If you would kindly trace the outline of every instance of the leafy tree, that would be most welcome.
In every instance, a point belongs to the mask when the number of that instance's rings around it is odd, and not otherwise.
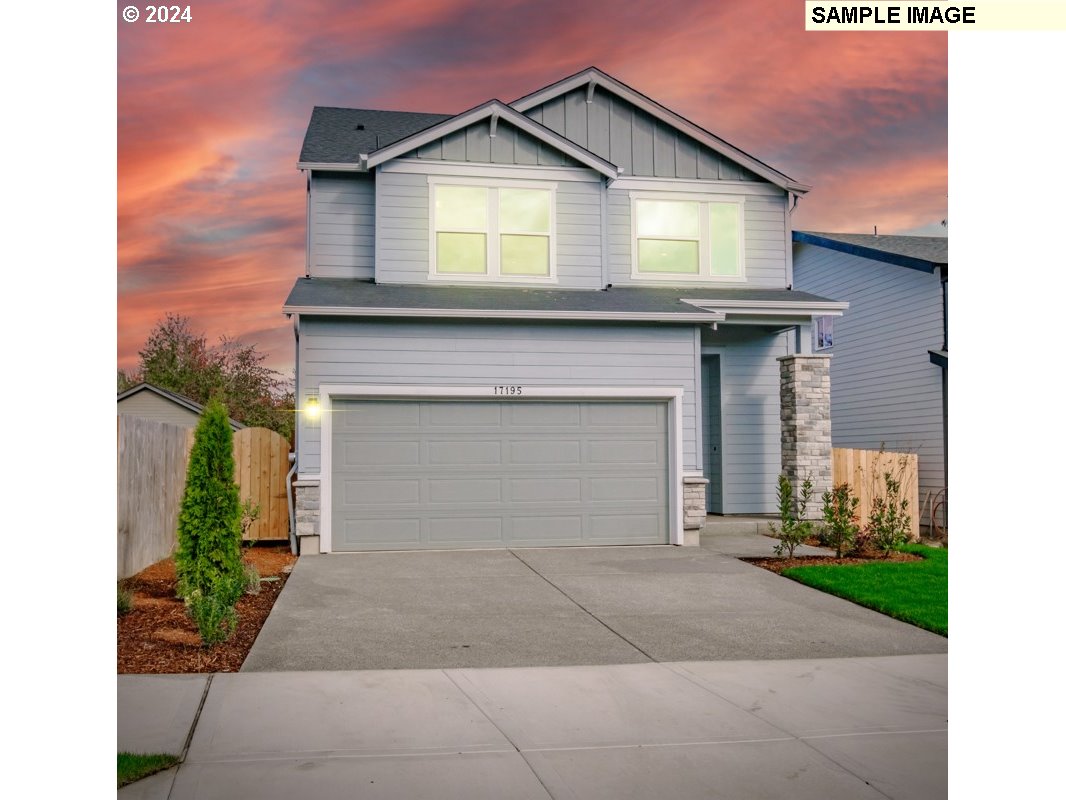
[[[178,545],[175,558],[179,595],[188,598],[211,597],[223,606],[233,606],[243,589],[243,566],[241,556],[241,507],[238,487],[234,481],[233,437],[225,406],[216,399],[209,402],[197,427],[188,465],[185,489],[178,521]]]
[[[214,396],[225,403],[232,417],[246,425],[271,428],[292,441],[295,403],[292,390],[277,372],[264,365],[265,357],[255,347],[227,337],[221,337],[217,346],[209,346],[205,336],[194,332],[188,317],[168,313],[153,329],[139,354],[140,360],[137,370],[130,374],[119,372],[119,391],[142,380],[183,395],[203,405]]]

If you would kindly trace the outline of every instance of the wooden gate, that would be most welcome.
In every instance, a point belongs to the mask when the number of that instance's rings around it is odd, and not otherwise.
[[[242,503],[247,497],[260,507],[259,518],[249,527],[244,540],[287,539],[289,535],[289,514],[285,482],[290,466],[288,459],[289,449],[288,441],[278,433],[265,428],[246,428],[234,432],[233,447],[235,466],[234,480],[240,487],[240,496]]]

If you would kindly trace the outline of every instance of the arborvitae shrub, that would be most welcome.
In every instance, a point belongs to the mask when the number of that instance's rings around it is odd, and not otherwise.
[[[178,522],[178,545],[175,557],[179,595],[187,597],[197,590],[204,596],[211,596],[226,606],[234,605],[243,587],[243,568],[241,556],[241,511],[238,488],[234,481],[233,436],[225,407],[218,400],[210,400],[197,427],[188,466],[185,490]]]

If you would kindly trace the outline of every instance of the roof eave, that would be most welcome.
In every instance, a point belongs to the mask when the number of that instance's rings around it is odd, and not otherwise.
[[[525,319],[599,321],[672,322],[690,322],[711,323],[724,321],[727,314],[711,310],[690,313],[684,312],[622,312],[566,311],[523,309],[418,308],[404,307],[365,307],[284,305],[283,313],[331,316],[386,317],[429,317],[446,318],[451,317],[493,319]]]
[[[840,241],[801,231],[793,231],[792,237],[794,241],[822,247],[847,254],[904,267],[932,274],[937,268],[941,268],[946,277],[947,263],[927,260],[883,251],[877,249]]]

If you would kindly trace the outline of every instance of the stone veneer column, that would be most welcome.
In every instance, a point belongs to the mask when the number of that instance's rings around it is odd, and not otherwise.
[[[320,553],[320,486],[317,480],[298,480],[294,482],[296,534],[299,539],[299,555],[316,555]]]
[[[685,475],[682,480],[683,486],[683,529],[690,530],[701,528],[706,519],[706,487],[709,481],[701,475]]]
[[[798,496],[801,482],[809,476],[814,484],[814,492],[807,510],[809,518],[820,518],[821,494],[832,487],[832,455],[830,409],[830,355],[792,355],[778,358],[780,366],[781,472],[790,479]]]

